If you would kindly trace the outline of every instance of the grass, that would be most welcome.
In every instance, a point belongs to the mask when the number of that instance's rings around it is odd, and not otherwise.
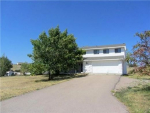
[[[21,66],[22,65],[13,64],[13,67],[10,69],[14,71],[16,70],[20,70]]]
[[[140,84],[139,82],[138,86],[124,88],[115,92],[115,96],[128,107],[130,113],[150,113],[150,82],[148,82],[144,84]],[[126,75],[128,76],[126,77],[137,79],[146,80],[150,80],[150,76],[146,75],[141,75],[137,73],[133,74]],[[128,73],[129,73],[135,68],[128,68]]]
[[[132,78],[145,80],[150,80],[150,76],[146,75],[133,74],[129,74],[128,76],[127,74],[127,77]]]
[[[145,85],[140,85],[133,87],[129,87],[125,89],[123,89],[115,93],[115,96],[129,108],[129,112],[132,113],[150,113],[150,83],[149,83]]]
[[[69,80],[73,78],[82,77],[87,76],[84,74],[80,74],[76,75],[65,75],[57,76],[53,79],[55,80],[48,81],[48,77],[44,75],[32,76],[16,76],[4,77],[0,77],[0,84],[1,82],[0,89],[0,97],[1,97],[0,99],[1,101],[9,98],[24,94],[25,93],[30,92],[32,91],[41,89],[52,85],[64,82]]]

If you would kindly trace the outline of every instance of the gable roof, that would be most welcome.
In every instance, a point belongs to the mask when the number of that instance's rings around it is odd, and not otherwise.
[[[122,46],[126,46],[126,44],[122,43],[124,44],[120,44],[108,45],[96,46],[85,46],[80,48],[83,49],[88,49],[101,48],[107,48],[112,47],[116,47],[120,46],[118,47]]]

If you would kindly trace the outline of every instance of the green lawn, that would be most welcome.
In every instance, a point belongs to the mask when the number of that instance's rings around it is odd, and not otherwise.
[[[53,85],[67,81],[73,78],[82,77],[87,76],[84,74],[78,74],[76,75],[63,75],[55,77],[54,80],[48,81],[48,77],[44,75],[32,76],[18,76],[4,77],[0,77],[0,100],[3,100],[13,97],[29,92],[36,90],[37,90]]]
[[[141,85],[133,87],[129,87],[125,89],[123,89],[115,93],[115,96],[129,108],[129,112],[132,113],[150,113],[150,83],[149,83],[145,85]]]

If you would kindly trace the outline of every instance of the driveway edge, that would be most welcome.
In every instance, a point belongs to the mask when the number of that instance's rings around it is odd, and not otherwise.
[[[129,113],[129,111],[126,105],[122,102],[117,99],[119,98],[116,98],[116,96],[114,96],[115,94],[117,85],[119,84],[122,77],[122,76],[121,74],[118,80],[115,84],[113,90],[115,92],[110,93],[113,94],[111,95],[115,97],[117,101],[119,101],[123,106],[128,113]]]
[[[116,87],[120,81],[120,80],[122,76],[121,74],[118,80],[115,84],[113,89],[111,90],[115,91]],[[112,93],[113,96],[115,93]]]

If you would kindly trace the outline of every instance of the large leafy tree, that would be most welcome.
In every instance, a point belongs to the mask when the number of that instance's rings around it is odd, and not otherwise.
[[[139,68],[137,70],[143,73],[143,74],[147,74],[150,75],[150,31],[146,31],[142,33],[136,33],[136,37],[137,35],[140,39],[140,43],[139,41],[136,45],[133,46],[133,57],[136,64],[138,64]]]
[[[31,40],[31,42],[33,46],[33,53],[28,55],[30,57],[31,57],[34,62],[38,62],[44,64],[45,68],[49,71],[49,80],[53,79],[53,78],[55,74],[59,74],[60,71],[66,71],[72,68],[75,68],[77,63],[81,61],[82,60],[82,56],[84,53],[85,52],[81,49],[79,49],[77,45],[74,37],[72,34],[68,34],[66,29],[64,32],[61,32],[58,26],[55,28],[53,28],[48,31],[48,35],[44,32],[41,34],[37,40]]]
[[[46,71],[43,64],[41,63],[35,62],[31,64],[30,64],[29,68],[29,72],[33,75],[40,75],[45,71]]]
[[[0,76],[4,76],[8,70],[9,71],[12,67],[12,63],[4,54],[1,58],[0,56]]]

